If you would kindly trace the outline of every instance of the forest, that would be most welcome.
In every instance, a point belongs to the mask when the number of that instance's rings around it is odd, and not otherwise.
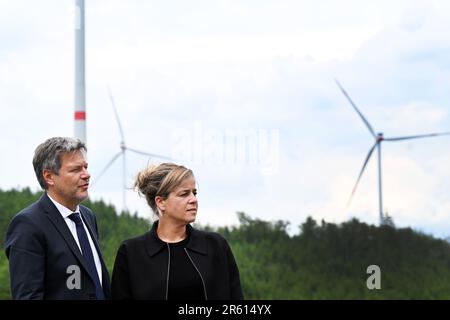
[[[298,232],[292,236],[288,231],[289,222],[280,220],[266,221],[251,217],[243,212],[236,212],[240,223],[236,226],[212,227],[193,225],[197,228],[220,233],[228,240],[235,256],[239,268],[245,299],[267,300],[380,299],[450,299],[450,245],[447,241],[430,236],[409,228],[396,228],[392,226],[376,226],[367,224],[354,219],[338,224],[316,221],[310,216],[298,227]],[[135,213],[122,212],[118,213],[113,206],[100,201],[93,202],[86,200],[83,204],[91,208],[97,217],[103,255],[111,273],[117,249],[123,240],[146,232],[151,227],[151,221],[140,217]],[[10,299],[8,261],[4,252],[4,238],[10,221],[14,215],[40,197],[41,193],[25,189],[0,191],[0,234],[2,238],[0,258],[0,300]],[[380,271],[380,289],[367,287],[371,276],[367,267],[377,265]]]

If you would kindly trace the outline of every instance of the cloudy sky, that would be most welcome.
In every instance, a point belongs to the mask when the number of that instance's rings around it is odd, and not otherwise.
[[[108,86],[114,97],[128,147],[168,156],[193,169],[199,185],[199,223],[216,225],[237,223],[236,211],[243,211],[255,218],[290,221],[292,234],[307,217],[339,223],[354,217],[370,224],[378,224],[377,164],[375,156],[370,162],[350,205],[347,201],[367,153],[374,139],[333,81],[338,79],[377,132],[390,136],[402,136],[450,130],[450,2],[442,0],[428,1],[287,0],[271,1],[192,1],[96,0],[86,2],[86,71],[88,160],[93,180],[120,149],[120,135],[108,94]],[[0,146],[0,189],[27,187],[38,190],[31,163],[35,147],[50,136],[73,136],[74,86],[74,34],[75,0],[0,1]],[[450,136],[382,144],[384,208],[400,227],[409,227],[440,237],[450,237]],[[90,190],[92,199],[103,199],[122,209],[122,163],[120,157]],[[127,153],[127,185],[131,187],[134,175],[147,164],[161,161]],[[144,217],[152,216],[144,200],[130,189],[126,194],[128,208]]]

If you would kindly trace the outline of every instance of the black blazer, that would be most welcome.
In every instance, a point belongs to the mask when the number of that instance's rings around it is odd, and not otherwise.
[[[111,285],[112,299],[131,299],[164,300],[168,298],[168,252],[167,245],[158,238],[156,232],[158,221],[156,221],[150,231],[141,236],[124,241],[118,250],[113,271]],[[226,240],[220,235],[216,233],[200,231],[195,229],[191,226],[187,225],[190,236],[186,246],[186,252],[199,273],[202,280],[206,300],[216,300],[243,299],[239,273],[233,254]]]
[[[7,232],[5,246],[5,251],[9,261],[12,299],[78,299],[82,300],[95,299],[95,286],[87,271],[80,251],[65,221],[56,207],[45,193],[40,199],[21,211],[12,219]],[[102,256],[99,245],[96,218],[90,209],[80,205],[80,212],[98,252],[102,267],[102,285],[106,297],[110,297],[110,288],[109,275]],[[67,268],[72,265],[79,266],[81,288],[69,289],[67,282],[74,271],[67,272]]]

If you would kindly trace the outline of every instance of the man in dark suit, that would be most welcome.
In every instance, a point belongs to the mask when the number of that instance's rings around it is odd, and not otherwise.
[[[102,257],[98,240],[97,220],[91,210],[79,204],[87,198],[90,175],[87,170],[86,147],[81,141],[71,138],[54,137],[47,140],[36,148],[33,160],[34,169],[39,183],[45,192],[40,199],[21,211],[12,219],[6,235],[5,250],[9,263],[12,299],[107,299],[110,294],[109,275]]]

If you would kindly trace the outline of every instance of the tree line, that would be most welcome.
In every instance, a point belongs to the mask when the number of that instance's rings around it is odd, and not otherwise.
[[[410,228],[395,228],[391,226],[372,226],[354,219],[340,224],[328,223],[323,220],[319,223],[309,216],[299,227],[298,234],[290,236],[288,232],[289,223],[285,221],[268,221],[252,218],[242,212],[238,212],[239,224],[233,227],[223,227],[197,226],[198,228],[220,233],[228,240],[233,251],[239,268],[245,299],[440,299],[450,299],[450,243],[416,231]],[[107,266],[111,274],[117,248],[123,240],[146,232],[151,227],[151,221],[126,212],[118,213],[113,206],[100,201],[85,200],[84,204],[93,209],[97,217],[102,249]],[[0,233],[2,237],[0,259],[0,299],[10,299],[8,263],[4,251],[4,239],[9,222],[16,213],[40,197],[41,193],[27,189],[0,191]],[[374,265],[380,268],[380,289],[369,289],[367,283],[371,274],[367,273],[367,268]]]

